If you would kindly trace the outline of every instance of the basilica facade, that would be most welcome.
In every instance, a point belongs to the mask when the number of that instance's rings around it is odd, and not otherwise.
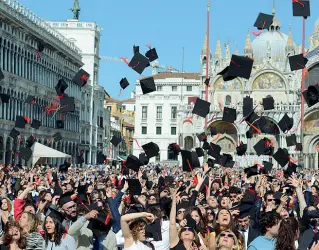
[[[252,40],[249,30],[247,35],[243,53],[235,53],[255,59],[251,76],[248,80],[240,78],[225,82],[219,72],[229,65],[231,58],[231,54],[229,44],[225,44],[223,52],[220,40],[218,40],[215,52],[210,54],[210,58],[206,58],[206,42],[204,42],[201,58],[201,88],[198,97],[205,99],[206,61],[210,60],[209,67],[210,82],[209,93],[209,102],[211,102],[211,111],[208,117],[208,127],[216,127],[219,134],[210,139],[221,146],[223,152],[231,153],[236,160],[238,166],[245,167],[264,160],[273,161],[272,157],[264,156],[257,157],[253,146],[261,139],[265,137],[275,140],[275,151],[279,148],[287,148],[291,157],[307,168],[318,168],[318,153],[316,147],[319,142],[319,119],[318,104],[308,108],[305,103],[304,127],[301,128],[301,93],[302,71],[291,71],[287,57],[301,53],[301,47],[294,43],[292,31],[286,34],[281,31],[281,22],[275,17],[271,27]],[[309,46],[306,50],[306,56],[308,60],[307,67],[308,72],[305,79],[305,89],[310,85],[318,84],[319,75],[319,18],[314,27],[313,32],[309,40]],[[267,119],[267,125],[264,131],[250,139],[246,139],[246,131],[251,128],[244,122],[240,123],[243,116],[243,99],[249,95],[253,100],[256,113]],[[195,124],[182,122],[183,139],[179,142],[186,143],[193,142],[195,147],[200,145],[195,135],[201,131],[195,131]],[[230,124],[222,121],[222,107],[229,107],[237,109],[237,122]],[[283,133],[277,125],[285,114],[294,119],[294,127],[287,133]],[[294,146],[287,147],[286,137],[292,134],[296,134],[298,142],[303,142],[303,149],[300,153]],[[275,101],[275,109],[264,112],[261,99],[271,95]],[[235,154],[237,145],[241,141],[248,144],[247,156],[240,157]],[[189,109],[183,112],[183,117],[188,117],[192,109],[190,106]],[[197,121],[204,127],[203,119]],[[304,137],[301,139],[301,129],[303,130]]]

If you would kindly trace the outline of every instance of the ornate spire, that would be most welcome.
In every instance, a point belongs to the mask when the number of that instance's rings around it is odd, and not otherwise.
[[[273,5],[272,14],[274,17],[276,12],[275,9],[275,0],[273,0]]]
[[[290,24],[290,29],[288,38],[286,48],[286,52],[293,52],[294,50],[294,45],[291,26]]]
[[[238,46],[238,42],[236,42],[236,50],[235,54],[238,55],[239,55]]]
[[[246,37],[246,40],[244,48],[244,55],[247,56],[252,57],[253,51],[251,41],[250,35],[250,31],[248,28],[248,33]]]
[[[222,50],[221,46],[220,37],[218,33],[218,38],[215,52],[214,57],[216,59],[222,59]]]
[[[231,57],[231,53],[229,40],[225,45],[225,59],[230,59]]]
[[[201,54],[204,55],[206,55],[207,51],[207,39],[208,41],[207,34],[207,30],[205,36],[205,37],[203,45]]]
[[[81,10],[79,5],[79,1],[78,0],[74,0],[74,3],[73,8],[70,9],[73,13],[74,14],[73,19],[77,20],[79,19],[79,15]]]

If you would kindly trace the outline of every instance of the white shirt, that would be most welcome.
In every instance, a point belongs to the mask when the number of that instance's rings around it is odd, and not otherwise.
[[[149,246],[139,241],[134,241],[132,245],[128,248],[123,248],[123,250],[151,250],[153,249]]]
[[[244,237],[245,243],[245,249],[247,249],[248,245],[248,241],[249,227],[248,228],[246,231],[247,232],[239,231]]]
[[[169,250],[170,246],[169,233],[169,221],[162,221],[161,229],[162,237],[162,241],[152,241],[151,239],[151,242],[154,246],[155,250]]]

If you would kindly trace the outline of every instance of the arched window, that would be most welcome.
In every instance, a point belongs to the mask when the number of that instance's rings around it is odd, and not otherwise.
[[[232,101],[231,102],[231,97],[232,96],[228,95],[226,97],[225,103],[226,105],[230,105]]]
[[[184,146],[185,150],[191,150],[193,147],[193,138],[190,136],[188,136],[184,139],[185,143],[185,148]]]

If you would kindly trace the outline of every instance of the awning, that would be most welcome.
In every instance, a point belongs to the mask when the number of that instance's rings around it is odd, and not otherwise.
[[[119,159],[123,161],[126,160],[127,160],[128,156],[125,156],[122,155],[118,156]]]

